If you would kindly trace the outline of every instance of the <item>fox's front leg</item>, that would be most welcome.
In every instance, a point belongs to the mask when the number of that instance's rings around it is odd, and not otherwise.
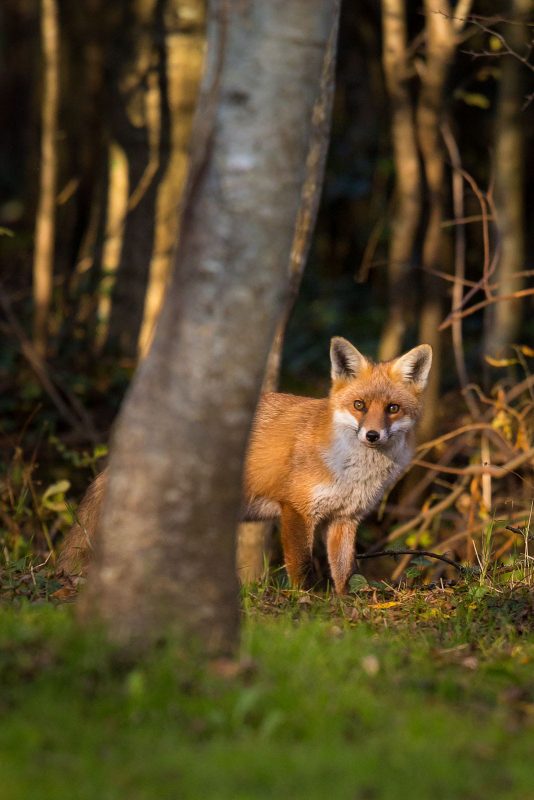
[[[347,593],[348,583],[353,571],[357,525],[357,521],[345,520],[337,520],[330,524],[327,534],[327,552],[331,575],[334,583],[336,594]]]
[[[292,587],[307,587],[311,581],[312,565],[313,525],[308,521],[291,506],[284,503],[281,508],[281,536],[285,565]]]

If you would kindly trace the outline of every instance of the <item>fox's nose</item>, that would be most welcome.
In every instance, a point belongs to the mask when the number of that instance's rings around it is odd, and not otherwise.
[[[380,438],[380,433],[374,430],[370,430],[366,432],[366,438],[370,443],[374,443],[378,441]]]

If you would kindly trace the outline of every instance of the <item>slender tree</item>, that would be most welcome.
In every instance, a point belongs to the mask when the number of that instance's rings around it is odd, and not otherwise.
[[[445,243],[442,226],[445,208],[445,157],[440,128],[443,119],[446,99],[446,83],[458,41],[458,35],[465,24],[472,0],[459,0],[453,10],[447,0],[425,0],[426,59],[421,68],[421,86],[416,112],[417,132],[428,196],[428,218],[422,247],[423,297],[420,312],[419,341],[431,344],[433,351],[433,367],[426,392],[427,400],[420,430],[422,438],[429,438],[434,430],[440,389],[442,345],[442,336],[438,330],[443,316],[442,283],[435,273],[443,270],[444,264]]]
[[[114,437],[109,478],[95,560],[81,613],[102,618],[112,636],[127,646],[151,641],[170,627],[196,634],[210,651],[228,650],[235,644],[238,630],[238,600],[235,572],[235,528],[240,503],[242,466],[247,436],[274,330],[288,294],[287,268],[300,199],[314,105],[328,39],[338,22],[338,0],[251,0],[247,4],[213,2],[210,7],[211,63],[195,141],[206,141],[202,158],[197,163],[177,263],[150,352],[140,367],[120,415]],[[227,19],[227,41],[221,57],[222,27]],[[221,62],[213,79],[213,63]],[[220,99],[214,106],[215,86]]]
[[[52,295],[54,252],[57,173],[57,134],[59,98],[59,26],[56,0],[41,0],[41,40],[42,52],[41,137],[40,186],[36,220],[33,271],[34,319],[34,344],[39,354],[45,355],[48,331],[48,318]]]
[[[525,126],[523,116],[525,68],[517,58],[508,55],[503,58],[498,97],[494,157],[496,224],[499,238],[500,254],[496,272],[497,295],[508,296],[523,288],[526,280],[520,274],[525,268],[525,168],[524,163],[525,141]],[[494,356],[503,356],[505,347],[516,341],[521,327],[523,304],[520,300],[500,301],[487,308],[486,317],[485,353]],[[506,26],[506,40],[511,49],[521,57],[528,52],[528,29],[526,25],[532,6],[530,0],[512,0],[510,25]]]
[[[158,187],[168,160],[168,150],[160,147],[161,142],[168,140],[169,115],[166,99],[163,95],[166,85],[163,79],[165,72],[164,32],[162,13],[165,0],[137,0],[123,5],[123,31],[114,43],[113,54],[109,59],[113,91],[113,103],[110,118],[111,137],[125,154],[128,178],[119,180],[128,186],[128,199],[123,217],[122,225],[115,224],[115,236],[121,240],[116,259],[106,266],[106,280],[112,272],[111,302],[101,304],[99,339],[101,344],[108,338],[113,348],[126,357],[135,358],[154,243],[154,220]],[[112,190],[108,202],[113,203]]]
[[[408,53],[407,14],[405,0],[382,0],[382,17],[383,45],[382,60],[386,84],[391,106],[391,133],[395,170],[395,204],[392,217],[388,259],[388,316],[380,339],[379,356],[382,361],[398,356],[404,345],[404,339],[410,316],[414,314],[414,297],[409,285],[415,280],[412,269],[416,239],[420,222],[422,196],[421,172],[410,80],[413,69]]]
[[[166,132],[167,138],[160,141],[160,149],[169,152],[165,160],[166,168],[162,174],[156,197],[154,243],[144,304],[143,319],[138,343],[141,356],[147,353],[161,308],[171,269],[171,263],[178,235],[180,216],[179,211],[185,186],[188,166],[191,131],[202,71],[205,47],[205,0],[168,0],[162,11],[165,59],[163,67],[164,73],[162,84],[166,87],[160,101],[166,104],[169,121],[168,126],[161,126],[162,133]]]

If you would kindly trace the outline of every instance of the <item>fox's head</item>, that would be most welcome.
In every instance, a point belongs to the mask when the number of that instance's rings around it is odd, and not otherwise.
[[[427,382],[432,360],[432,348],[425,343],[392,360],[375,364],[360,353],[350,342],[340,337],[334,337],[331,343],[332,384],[330,398],[336,426],[353,429],[361,443],[369,447],[381,447],[391,440],[399,438],[413,428],[422,409],[422,394]]]

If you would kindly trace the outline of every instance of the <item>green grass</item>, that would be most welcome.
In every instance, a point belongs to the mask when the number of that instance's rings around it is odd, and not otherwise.
[[[246,594],[241,663],[202,667],[193,655],[169,644],[141,667],[122,666],[96,636],[81,636],[72,620],[72,606],[23,604],[0,611],[0,796],[10,800],[86,800],[156,800],[279,798],[396,798],[482,798],[534,799],[534,597],[526,590],[498,593],[474,585],[441,591],[380,593],[368,590],[344,602],[269,588]]]

